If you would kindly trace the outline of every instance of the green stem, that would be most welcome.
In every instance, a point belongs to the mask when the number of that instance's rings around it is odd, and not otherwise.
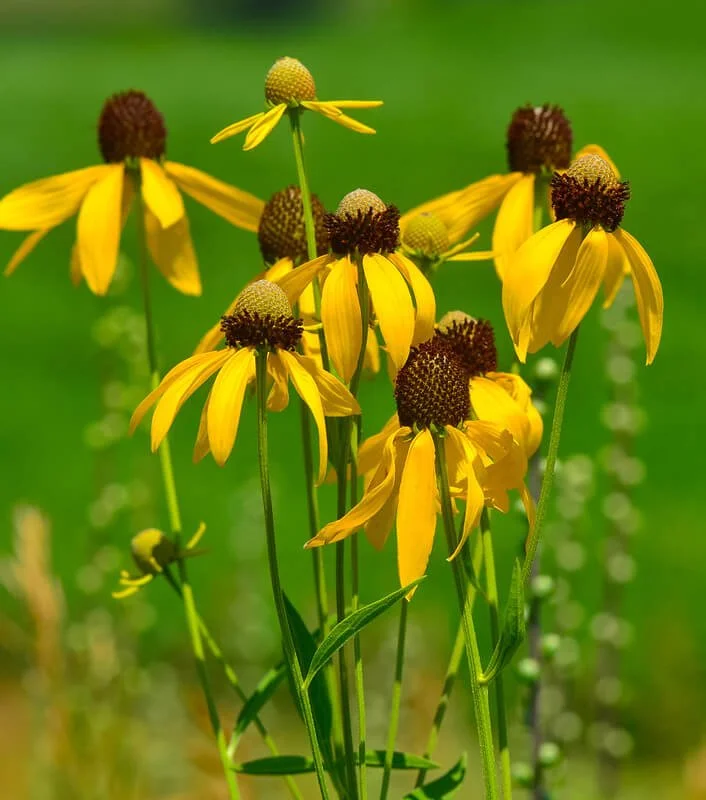
[[[230,797],[234,800],[238,800],[239,794],[236,776],[231,766],[227,751],[227,745],[208,677],[198,615],[191,586],[189,582],[185,558],[178,558],[178,565],[184,609],[189,637],[199,679],[206,703],[210,722],[215,738]],[[140,271],[146,329],[147,352],[152,388],[156,388],[160,381],[149,278],[144,219],[144,203],[141,189],[138,193],[137,210]],[[161,471],[171,531],[177,551],[179,550],[182,526],[174,473],[168,439],[165,437],[159,449]]]
[[[387,741],[384,762],[384,769],[380,796],[380,800],[386,800],[388,794],[392,768],[392,763],[399,723],[402,691],[402,682],[408,611],[408,601],[404,598],[401,603],[398,634],[394,678],[391,707]]]
[[[432,726],[424,752],[424,758],[431,759],[436,747],[441,727],[446,713],[465,650],[463,624],[459,624],[447,668],[444,682],[433,720]],[[482,540],[477,537],[472,557],[473,569],[476,574],[480,571],[483,555]],[[469,582],[467,586],[467,601],[472,611],[477,593],[475,588]],[[416,788],[422,786],[426,777],[428,769],[420,769],[415,784]]]
[[[357,634],[353,639],[354,659],[359,735],[358,754],[359,774],[359,784],[361,800],[367,800],[366,735],[366,715],[363,666],[360,638]],[[351,553],[352,587],[351,607],[354,612],[359,606],[359,555],[358,548],[359,540],[358,533],[354,533],[350,539]],[[355,506],[358,500],[357,495],[358,482],[357,467],[357,458],[352,458],[351,463],[351,473],[350,496],[351,507]]]
[[[258,422],[258,456],[260,472],[261,490],[265,522],[268,562],[275,606],[283,641],[284,655],[290,670],[298,701],[309,737],[321,795],[324,800],[328,800],[329,795],[323,758],[319,744],[309,694],[304,688],[302,673],[287,615],[280,579],[276,543],[273,508],[270,488],[268,458],[267,413],[267,351],[263,349],[257,351],[256,360],[257,416]]]
[[[490,616],[490,627],[493,647],[499,641],[501,626],[496,572],[495,567],[492,537],[488,510],[484,509],[481,516],[480,524],[481,538],[485,565],[487,598]],[[503,676],[501,671],[494,680],[498,734],[498,745],[500,757],[500,775],[504,800],[512,800],[512,785],[511,762],[509,746],[507,715]]]
[[[476,633],[462,569],[458,559],[454,559],[452,565],[462,621],[466,653],[469,666],[471,689],[478,735],[486,800],[498,800],[498,793],[494,747],[488,691],[488,687],[481,684],[480,680],[483,670]],[[449,554],[453,554],[456,548],[456,537],[453,508],[450,495],[445,453],[444,438],[436,433],[435,440],[437,471],[444,526]]]
[[[540,538],[541,530],[546,514],[553,484],[555,467],[559,446],[572,365],[579,330],[578,326],[570,336],[558,383],[544,474],[542,480],[534,525],[530,528],[527,539],[522,572],[523,580],[526,585],[531,576],[532,567]]]

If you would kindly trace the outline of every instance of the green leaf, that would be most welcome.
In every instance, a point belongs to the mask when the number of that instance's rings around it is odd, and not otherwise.
[[[312,773],[316,770],[313,758],[297,755],[281,755],[256,759],[240,764],[234,764],[233,769],[239,773],[254,775],[290,775]],[[393,753],[392,769],[399,770],[407,770],[430,769],[438,768],[438,764],[428,759],[412,754],[397,751]],[[373,768],[382,768],[384,764],[385,750],[380,750],[366,751],[366,765]],[[358,764],[357,753],[354,761]]]
[[[270,670],[265,674],[243,706],[238,716],[231,739],[231,747],[233,751],[237,746],[237,742],[251,723],[270,699],[285,677],[287,673],[286,665],[282,662]]]
[[[453,797],[463,781],[466,773],[466,756],[465,752],[455,766],[442,776],[434,781],[416,789],[404,796],[403,800],[448,800]]]
[[[480,679],[480,683],[484,685],[490,683],[499,672],[507,666],[524,639],[526,634],[525,608],[522,569],[519,559],[515,559],[509,596],[503,619],[503,625],[500,636],[488,665]]]
[[[316,650],[311,661],[305,681],[307,687],[315,678],[320,669],[331,659],[333,655],[366,626],[408,594],[410,590],[419,584],[425,578],[422,577],[409,584],[374,602],[361,607],[341,620],[329,633]]]
[[[317,731],[322,750],[325,757],[330,756],[329,744],[332,727],[332,706],[325,677],[321,674],[317,679],[306,684],[305,690],[308,690]],[[284,599],[287,615],[302,673],[306,675],[317,649],[316,642],[302,618],[285,594]],[[296,691],[294,695],[296,700]]]

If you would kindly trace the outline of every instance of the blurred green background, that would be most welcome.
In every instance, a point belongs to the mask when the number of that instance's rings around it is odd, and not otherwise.
[[[638,574],[627,590],[626,616],[634,626],[634,639],[625,654],[626,724],[636,742],[633,764],[669,767],[669,786],[680,786],[683,759],[701,745],[706,729],[706,620],[703,603],[706,532],[703,520],[704,456],[703,220],[706,173],[702,139],[706,117],[704,26],[706,15],[700,2],[592,2],[344,3],[328,6],[189,4],[162,1],[145,10],[142,4],[3,4],[0,33],[0,194],[36,178],[99,163],[94,124],[104,99],[115,91],[134,87],[146,91],[166,117],[169,158],[196,166],[264,198],[297,179],[285,125],[253,152],[242,153],[237,139],[214,147],[207,141],[220,127],[261,109],[264,73],[279,55],[294,55],[311,68],[321,99],[384,99],[384,107],[357,115],[377,129],[377,136],[359,136],[312,114],[305,119],[307,165],[312,187],[330,209],[352,188],[367,187],[404,209],[505,168],[504,135],[512,110],[525,103],[559,103],[572,121],[576,147],[595,141],[607,149],[633,187],[624,225],[650,252],[663,282],[666,307],[664,338],[654,366],[636,371],[648,423],[637,445],[648,475],[635,494],[644,522],[632,544]],[[67,280],[74,222],[51,234],[1,288],[0,509],[2,551],[12,550],[12,510],[20,501],[39,505],[52,521],[54,567],[65,588],[68,620],[100,605],[119,617],[126,609],[108,598],[118,566],[128,566],[128,541],[140,527],[167,524],[158,489],[158,466],[142,428],[132,440],[122,436],[126,414],[116,412],[117,435],[110,447],[86,447],[87,427],[115,409],[114,393],[143,380],[97,343],[96,324],[114,308],[141,309],[136,275],[103,300]],[[209,556],[193,561],[192,574],[200,605],[244,663],[259,664],[274,648],[259,512],[253,408],[246,411],[234,454],[223,470],[209,459],[194,467],[190,455],[201,407],[196,397],[180,414],[172,437],[186,530],[206,520]],[[160,348],[165,368],[183,358],[260,265],[256,239],[187,201],[205,289],[200,300],[180,296],[153,272]],[[272,421],[273,478],[286,585],[298,603],[310,612],[309,555],[300,549],[306,537],[297,410],[294,406]],[[605,334],[593,309],[581,334],[561,454],[597,453],[609,440],[599,416],[606,401]],[[510,368],[512,356],[502,317],[499,285],[490,263],[446,265],[435,283],[440,313],[457,307],[495,322],[503,367]],[[571,580],[586,615],[581,627],[583,707],[589,715],[593,658],[590,621],[600,594],[603,521],[599,496],[581,530],[588,562]],[[160,585],[149,596],[157,611],[141,628],[138,657],[188,663],[179,608]],[[412,609],[441,663],[444,638],[454,626],[447,569],[439,550]],[[364,545],[364,600],[371,600],[396,586],[393,541],[382,556]],[[367,432],[374,431],[393,411],[390,386],[382,375],[362,389]],[[522,532],[510,519],[498,527],[504,577]],[[85,569],[100,548],[123,554],[114,572],[94,580]],[[24,626],[18,600],[2,593],[0,614]],[[21,237],[6,232],[0,236],[0,261],[7,261]],[[8,646],[2,666],[11,679],[24,660]],[[261,651],[247,637],[262,624],[271,634]],[[128,262],[135,250],[131,225],[122,242]]]

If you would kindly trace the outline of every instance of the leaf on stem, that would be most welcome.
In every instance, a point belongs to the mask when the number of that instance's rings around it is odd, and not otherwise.
[[[453,797],[463,781],[466,773],[466,754],[464,753],[456,764],[446,773],[437,779],[423,786],[417,788],[404,796],[403,800],[448,800]]]
[[[279,755],[252,760],[241,764],[234,764],[233,769],[239,773],[254,775],[290,775],[312,773],[316,770],[313,759],[305,756],[297,755]],[[394,751],[392,761],[392,769],[401,770],[435,769],[439,767],[437,763],[418,755],[402,752]],[[372,768],[384,768],[385,750],[372,750],[366,752],[365,764]],[[356,766],[359,761],[357,753],[355,759]]]
[[[516,559],[514,564],[509,596],[503,619],[503,625],[500,636],[487,667],[480,679],[481,685],[486,685],[492,681],[502,669],[508,665],[525,637],[526,632],[525,608],[522,569],[519,559]]]

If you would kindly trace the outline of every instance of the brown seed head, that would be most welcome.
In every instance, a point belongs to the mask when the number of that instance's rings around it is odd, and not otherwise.
[[[449,237],[446,225],[433,213],[424,212],[412,218],[405,227],[402,240],[404,246],[422,256],[433,258],[440,255],[449,249]]]
[[[270,264],[282,258],[290,258],[295,266],[307,260],[308,256],[303,209],[300,189],[294,185],[273,194],[265,206],[258,226],[258,238],[263,259]],[[322,255],[328,251],[328,235],[324,225],[325,209],[317,196],[312,194],[311,202],[316,235],[317,255]]]
[[[624,215],[625,203],[630,197],[629,183],[619,181],[608,162],[596,154],[588,154],[574,161],[568,170],[562,174],[556,173],[551,179],[551,200],[556,219],[570,219],[583,226],[601,225],[608,232],[614,231],[620,224]]]
[[[411,349],[408,359],[397,375],[395,382],[395,395],[400,425],[410,427],[427,428],[433,425],[440,427],[447,425],[456,426],[470,417],[470,402],[468,374],[460,359],[444,342],[435,337]]]
[[[268,103],[274,106],[284,103],[288,105],[296,105],[302,101],[313,101],[316,97],[316,89],[313,77],[307,68],[297,59],[289,57],[282,57],[276,61],[268,71],[265,81],[265,97]]]
[[[368,190],[358,189],[343,197],[335,214],[327,214],[323,222],[329,234],[330,246],[335,254],[341,256],[346,255],[380,253],[384,254],[392,252],[399,246],[399,210],[394,206],[386,206],[378,196]]]
[[[158,160],[164,155],[167,133],[163,117],[152,102],[143,92],[131,90],[113,95],[105,102],[98,121],[98,141],[101,154],[107,163],[117,163],[129,158],[143,157]]]
[[[286,294],[278,285],[266,280],[258,280],[248,285],[239,296],[232,314],[222,317],[221,326],[227,345],[232,348],[268,346],[273,349],[280,349],[294,351],[303,333],[302,320],[293,318],[292,309]]]
[[[460,311],[454,311],[446,314],[438,324],[434,336],[446,344],[457,356],[462,361],[469,378],[497,370],[497,352],[494,339],[494,330],[488,321],[474,318]]]
[[[509,170],[537,174],[543,171],[551,171],[568,168],[571,158],[573,140],[571,125],[560,106],[546,104],[539,107],[528,105],[517,109],[514,113],[507,131],[507,146]]]
[[[162,568],[166,567],[176,559],[176,549],[174,543],[158,529],[151,528],[142,531],[134,536],[131,542],[131,551],[134,562],[142,574],[154,574],[159,571],[153,566],[155,561]]]

